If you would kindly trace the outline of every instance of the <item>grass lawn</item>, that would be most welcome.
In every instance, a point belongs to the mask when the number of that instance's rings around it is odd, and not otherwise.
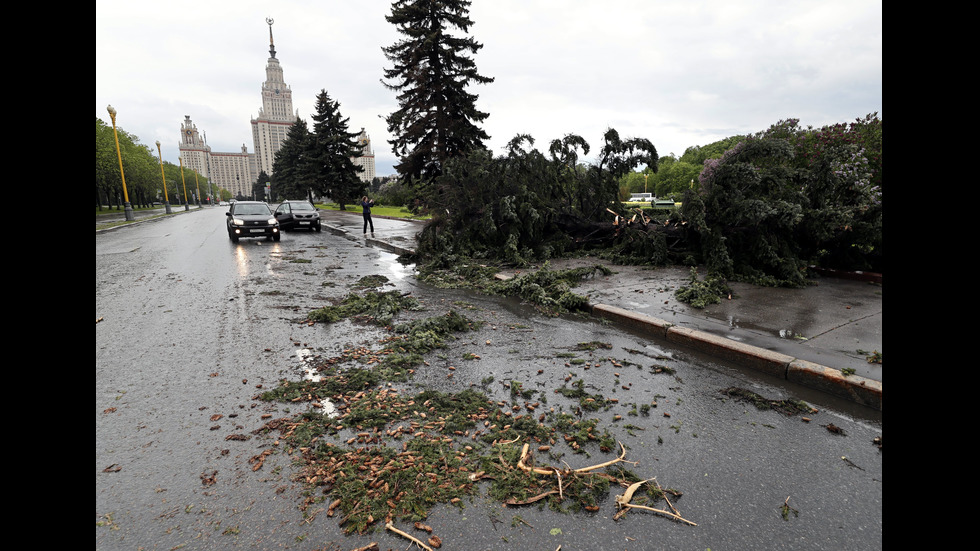
[[[429,216],[418,216],[413,214],[406,207],[389,207],[378,205],[371,208],[372,215],[421,220],[426,220],[430,218]],[[327,210],[335,210],[339,211],[339,205],[335,203],[319,203],[315,205],[319,208]],[[361,208],[359,204],[356,205],[346,205],[347,211],[357,213],[361,213]]]

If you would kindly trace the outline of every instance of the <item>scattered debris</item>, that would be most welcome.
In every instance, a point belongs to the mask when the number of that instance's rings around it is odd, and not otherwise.
[[[722,297],[727,296],[731,300],[732,291],[723,277],[717,273],[709,272],[703,280],[698,280],[697,268],[692,268],[690,281],[688,285],[680,288],[675,292],[675,297],[680,301],[688,304],[695,308],[704,309],[707,305],[720,303]]]
[[[788,496],[784,502],[784,503],[780,508],[782,517],[784,521],[788,521],[788,516],[791,511],[797,518],[799,515],[799,511],[796,509],[788,505],[788,500],[791,498]]]
[[[846,436],[845,431],[841,428],[831,423],[826,425],[822,425],[830,432],[837,435]]]
[[[210,473],[211,474],[203,473],[199,476],[204,486],[210,486],[216,483],[217,470],[215,470]]]
[[[494,401],[474,387],[455,393],[428,391],[415,394],[400,392],[389,383],[407,380],[424,361],[423,354],[441,347],[457,333],[472,329],[478,324],[454,312],[396,325],[394,315],[415,303],[402,294],[368,292],[362,296],[348,295],[340,305],[321,309],[309,317],[328,324],[347,318],[382,325],[389,335],[380,337],[381,348],[373,349],[367,343],[347,347],[341,355],[309,364],[318,374],[317,380],[284,381],[254,398],[266,401],[334,405],[329,415],[316,406],[284,418],[271,419],[251,434],[277,433],[276,444],[304,465],[294,479],[310,486],[300,508],[309,516],[325,510],[329,517],[339,516],[339,523],[347,533],[361,533],[382,527],[426,549],[439,548],[442,543],[431,527],[421,523],[433,506],[442,503],[463,507],[462,500],[486,487],[490,498],[511,508],[540,502],[555,510],[598,511],[612,484],[627,488],[640,479],[622,467],[626,460],[626,447],[620,442],[618,457],[590,466],[560,468],[536,464],[532,449],[543,457],[560,458],[552,448],[562,440],[577,454],[596,444],[603,453],[612,452],[617,442],[606,430],[597,430],[599,419],[583,419],[568,412],[542,411],[544,399],[531,403],[536,390],[525,389],[520,381],[508,381],[511,403]],[[618,506],[622,509],[644,509],[687,523],[667,499],[668,509],[651,508],[653,500],[668,498],[660,485],[649,484],[642,498],[632,497]],[[619,402],[587,393],[579,380],[563,393],[579,401],[578,410],[593,411]],[[427,542],[395,527],[406,520],[428,535]],[[611,349],[610,343],[579,343],[577,350]],[[250,458],[254,470],[260,469],[272,448]],[[248,439],[243,435],[231,435],[226,439]],[[617,369],[626,364],[609,359]]]
[[[801,413],[814,413],[818,410],[816,410],[801,400],[773,400],[765,398],[758,394],[745,389],[734,387],[730,387],[719,391],[723,394],[736,399],[754,404],[757,409],[764,410],[774,410],[785,415],[795,415]]]

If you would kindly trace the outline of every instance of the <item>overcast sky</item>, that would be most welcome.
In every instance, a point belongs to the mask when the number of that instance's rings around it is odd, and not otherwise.
[[[681,155],[687,147],[763,130],[781,119],[794,118],[814,127],[851,121],[873,112],[882,114],[882,9],[881,0],[473,0],[469,35],[485,46],[474,57],[480,73],[496,81],[468,89],[479,96],[477,107],[491,115],[482,125],[492,139],[487,145],[498,155],[516,134],[530,134],[543,152],[552,140],[574,132],[599,149],[605,129],[614,127],[622,137],[648,138],[662,155]],[[96,117],[108,122],[107,105],[117,109],[117,125],[153,149],[159,139],[165,160],[178,164],[179,127],[188,114],[216,152],[253,151],[250,119],[258,115],[269,47],[268,18],[272,18],[276,52],[299,115],[309,123],[317,94],[323,88],[336,101],[352,132],[364,127],[372,139],[378,175],[392,174],[395,161],[383,117],[397,109],[395,93],[382,86],[383,70],[391,66],[381,50],[400,39],[395,28],[384,19],[392,7],[389,0],[283,0],[274,3],[249,0],[172,0],[164,4],[126,0],[96,0]]]

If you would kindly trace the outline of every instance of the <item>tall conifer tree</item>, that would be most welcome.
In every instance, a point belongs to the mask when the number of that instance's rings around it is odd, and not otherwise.
[[[494,80],[479,74],[471,56],[484,46],[470,37],[455,37],[450,31],[454,28],[465,34],[473,24],[468,15],[471,2],[467,0],[396,0],[387,19],[405,38],[382,50],[394,67],[384,70],[385,86],[398,92],[399,109],[387,117],[388,129],[394,138],[389,141],[400,161],[395,167],[402,176],[414,181],[430,182],[443,171],[445,162],[452,157],[463,155],[475,148],[482,148],[489,135],[477,125],[490,115],[476,109],[475,103],[478,96],[467,92],[466,88],[470,83],[487,84]]]
[[[292,199],[298,199],[307,195],[310,185],[310,179],[308,171],[304,165],[306,161],[306,154],[311,137],[307,123],[302,118],[298,120],[291,126],[281,147],[275,156],[273,165],[272,190],[274,197],[285,200]]]
[[[345,210],[345,205],[355,202],[365,186],[357,174],[364,169],[354,164],[354,158],[360,156],[361,152],[357,139],[358,133],[348,131],[348,118],[343,118],[339,110],[339,103],[331,99],[325,90],[321,90],[316,99],[312,133],[307,154],[313,183],[312,188],[319,195],[329,194],[339,205],[341,210]]]

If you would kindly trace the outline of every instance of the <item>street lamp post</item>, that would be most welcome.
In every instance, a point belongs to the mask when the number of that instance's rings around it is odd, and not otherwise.
[[[213,191],[211,186],[212,176],[213,173],[211,168],[210,155],[210,149],[207,144],[206,135],[206,131],[204,134],[205,158],[206,168],[207,172],[208,184],[208,190],[209,204],[214,207],[214,198]]]
[[[184,177],[182,160],[182,156],[179,157],[181,177],[182,181],[184,196],[185,207],[185,211],[189,211],[189,206],[186,188],[186,183]]]
[[[157,139],[156,144],[158,148],[158,154],[160,158],[161,173],[163,181],[163,185],[165,200],[164,204],[165,206],[165,211],[168,215],[172,213],[167,191],[165,176],[163,165],[161,147],[161,143]]]
[[[124,201],[124,213],[126,221],[134,221],[135,219],[132,206],[129,201],[127,188],[126,186],[117,133],[116,128],[116,110],[110,105],[108,105],[107,110],[110,116],[112,122],[115,142],[120,169]]]
[[[195,179],[196,190],[197,188],[196,203],[200,209],[201,206],[201,199],[199,181],[198,177],[198,173],[195,169],[194,171]]]

